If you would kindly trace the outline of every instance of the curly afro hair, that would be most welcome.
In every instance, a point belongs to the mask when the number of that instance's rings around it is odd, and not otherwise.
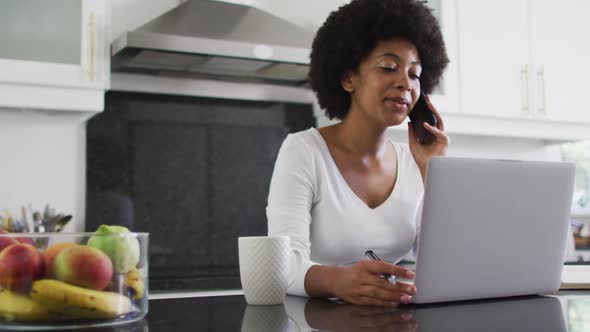
[[[418,50],[422,66],[421,89],[428,95],[438,84],[443,72],[449,61],[439,25],[430,8],[426,6],[425,1],[413,0],[354,0],[332,12],[317,32],[312,45],[309,77],[312,90],[316,93],[320,106],[326,110],[326,115],[331,119],[335,118],[342,119],[348,114],[351,101],[349,93],[342,88],[341,79],[347,71],[357,71],[362,60],[369,55],[379,42],[389,40],[396,37],[405,39],[413,43]]]

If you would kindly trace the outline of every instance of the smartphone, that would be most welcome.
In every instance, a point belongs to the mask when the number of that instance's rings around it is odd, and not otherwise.
[[[426,122],[435,128],[437,125],[437,120],[435,115],[430,108],[428,102],[425,97],[425,95],[421,92],[420,96],[414,107],[410,113],[409,112],[409,117],[418,141],[421,144],[431,144],[434,140],[434,135],[424,128],[423,123]]]

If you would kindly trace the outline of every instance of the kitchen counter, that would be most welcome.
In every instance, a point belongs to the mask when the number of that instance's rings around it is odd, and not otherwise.
[[[172,292],[155,292],[150,295],[148,316],[141,321],[109,328],[83,329],[90,332],[120,332],[245,331],[268,332],[341,331],[406,331],[429,332],[433,331],[524,332],[528,331],[567,332],[590,331],[590,291],[564,290],[550,294],[497,299],[476,300],[424,305],[405,305],[395,308],[365,307],[325,300],[288,296],[283,304],[271,306],[247,305],[242,290],[222,290],[218,291]]]
[[[414,331],[422,332],[439,331],[476,331],[480,332],[503,331],[538,331],[565,332],[590,331],[590,291],[561,291],[548,296],[533,296],[424,305],[404,305],[398,308],[385,308],[357,306],[329,301],[288,296],[284,304],[272,306],[252,306],[246,304],[244,296],[231,291],[224,293],[204,293],[197,297],[184,297],[182,293],[170,294],[172,298],[159,294],[151,298],[148,316],[142,321],[109,329],[99,329],[90,331],[144,332],[191,331],[254,331],[258,332],[275,331],[287,332],[312,331]]]

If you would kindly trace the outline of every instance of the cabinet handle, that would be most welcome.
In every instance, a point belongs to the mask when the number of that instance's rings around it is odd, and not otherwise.
[[[529,69],[528,65],[524,65],[521,69],[521,99],[522,111],[528,113],[529,111]]]
[[[538,112],[544,114],[546,113],[545,87],[544,80],[544,66],[540,66],[537,70],[537,87],[539,99],[538,102]]]
[[[95,17],[94,12],[91,12],[89,16],[89,24],[88,22],[89,28],[89,60],[88,77],[90,81],[95,81],[95,31]]]

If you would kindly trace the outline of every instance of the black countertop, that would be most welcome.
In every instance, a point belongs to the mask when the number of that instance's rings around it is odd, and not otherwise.
[[[476,331],[480,332],[497,331],[536,331],[567,332],[590,331],[590,292],[560,292],[555,296],[533,296],[424,305],[404,305],[398,308],[385,308],[367,307],[336,303],[331,301],[288,296],[284,304],[273,306],[259,306],[247,305],[242,295],[151,300],[148,317],[143,321],[114,329],[118,331],[156,332],[173,331],[252,331],[260,332],[275,331],[415,331],[423,332],[436,331]]]
[[[533,296],[424,305],[403,305],[397,308],[367,307],[337,303],[331,301],[288,296],[284,304],[272,306],[259,306],[247,305],[243,295],[200,297],[150,300],[148,317],[138,322],[110,328],[86,329],[92,332],[116,332],[241,331],[272,332],[311,331],[415,331],[421,332],[440,331],[474,331],[483,332],[532,331],[571,332],[590,331],[590,292],[586,291],[558,292],[555,296]]]

